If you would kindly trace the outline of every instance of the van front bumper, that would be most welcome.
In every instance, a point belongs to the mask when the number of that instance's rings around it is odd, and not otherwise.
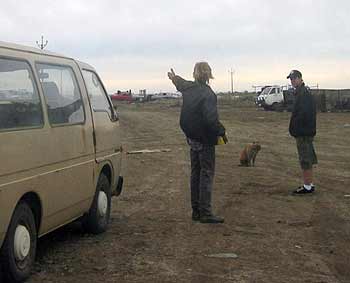
[[[264,106],[265,104],[265,99],[263,98],[258,98],[255,100],[255,104],[260,107]]]

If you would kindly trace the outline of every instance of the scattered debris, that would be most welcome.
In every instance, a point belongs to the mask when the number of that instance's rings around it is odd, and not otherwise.
[[[295,245],[296,248],[300,249],[303,248],[299,245]]]
[[[106,267],[104,266],[95,266],[93,269],[97,271],[102,271],[106,269]]]
[[[295,227],[302,226],[311,227],[312,225],[312,223],[305,221],[307,222],[303,221],[297,221],[295,222],[288,222],[286,223],[290,226],[297,226]]]
[[[206,255],[207,257],[218,258],[238,258],[238,255],[234,253],[220,253],[216,254]]]
[[[136,154],[151,153],[169,152],[172,150],[168,149],[154,149],[152,150],[148,149],[143,149],[145,150],[128,151],[127,150],[127,154]]]

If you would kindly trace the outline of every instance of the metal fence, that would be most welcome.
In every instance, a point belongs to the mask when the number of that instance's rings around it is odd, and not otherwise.
[[[318,110],[322,112],[331,112],[346,111],[350,111],[350,89],[335,90],[327,89],[315,89],[311,90],[316,99],[317,105]]]
[[[350,112],[350,89],[335,90],[327,89],[311,89],[311,91],[314,96],[315,97],[318,111],[323,112]],[[233,95],[231,94],[218,94],[218,105],[227,105],[231,107],[256,107],[255,103],[256,93],[238,93],[238,92]]]

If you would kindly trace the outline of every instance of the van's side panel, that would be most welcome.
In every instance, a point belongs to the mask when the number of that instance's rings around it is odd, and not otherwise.
[[[50,174],[46,181],[54,184],[46,184],[50,189],[47,210],[43,212],[45,223],[40,231],[44,233],[69,220],[78,216],[89,209],[95,190],[94,166],[95,168],[94,155],[93,132],[91,113],[90,108],[82,78],[75,62],[71,60],[52,57],[43,59],[39,57],[34,60],[41,63],[63,65],[72,68],[79,86],[83,101],[85,112],[85,123],[76,125],[54,126],[50,125],[49,130],[50,139],[48,144],[51,144],[50,160],[54,161],[56,165],[56,171]]]
[[[92,110],[93,115],[94,128],[95,134],[96,144],[95,148],[96,154],[96,160],[98,164],[98,169],[97,175],[107,163],[111,167],[112,171],[111,185],[114,189],[117,184],[119,176],[121,175],[121,164],[122,160],[121,143],[121,138],[120,125],[119,120],[113,121],[110,113],[106,111],[96,111]],[[80,62],[79,65],[82,72],[87,71],[91,72],[97,75],[96,71],[88,65]],[[111,109],[113,109],[110,99],[109,99],[101,80],[99,82],[107,99]],[[92,109],[95,107],[92,104]]]
[[[30,182],[33,182],[33,178],[37,175],[45,172],[45,165],[49,163],[45,151],[45,138],[43,138],[47,133],[47,128],[43,120],[43,125],[34,129],[30,129],[10,131],[4,131],[0,132],[0,156],[3,158],[0,166],[0,190],[1,194],[0,203],[0,233],[6,233],[12,214],[20,198],[27,192],[31,190]],[[23,52],[9,50],[0,48],[0,54],[1,58],[12,59],[17,59],[25,62],[31,66],[34,77],[35,72],[31,63],[31,56]],[[37,148],[42,149],[42,153],[37,153]],[[36,85],[35,78],[32,82]],[[44,117],[45,113],[43,109]]]
[[[120,128],[119,121],[111,122],[111,121],[106,112],[94,112],[94,117],[96,140],[96,159],[98,163],[102,163],[102,165],[104,161],[109,161],[112,166],[112,183],[111,185],[115,187],[117,180],[120,175],[121,167],[121,159],[122,155],[120,145],[121,147],[120,134]]]

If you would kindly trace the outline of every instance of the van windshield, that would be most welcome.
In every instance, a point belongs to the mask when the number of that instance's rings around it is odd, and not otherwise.
[[[263,95],[267,95],[269,92],[271,88],[272,87],[268,87],[264,89],[261,94]]]

